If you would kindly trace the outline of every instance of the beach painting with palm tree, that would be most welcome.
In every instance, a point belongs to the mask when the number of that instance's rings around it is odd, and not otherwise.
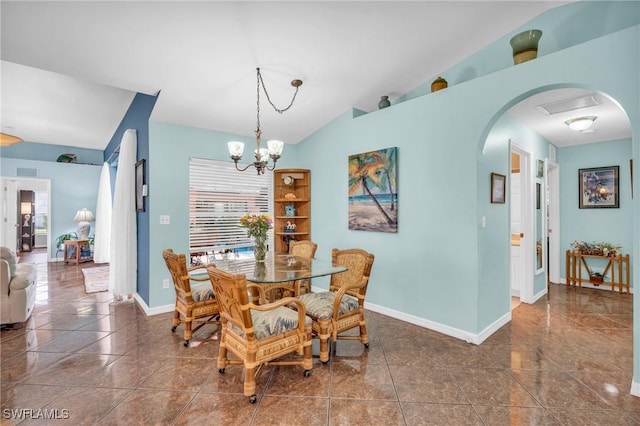
[[[397,232],[398,193],[397,188],[397,147],[383,149],[349,156],[349,229],[358,230],[384,232]]]

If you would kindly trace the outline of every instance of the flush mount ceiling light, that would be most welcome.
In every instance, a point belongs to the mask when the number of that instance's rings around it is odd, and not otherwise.
[[[564,122],[570,128],[575,131],[583,132],[589,129],[597,118],[597,116],[587,116],[571,119]]]
[[[260,88],[262,88],[269,102],[276,112],[281,114],[290,108],[295,100],[299,87],[303,84],[302,80],[296,79],[290,82],[295,89],[293,96],[290,103],[286,108],[282,109],[277,108],[271,100],[265,86],[260,72],[260,68],[256,68],[257,73],[257,127],[255,131],[256,137],[255,161],[242,169],[238,168],[238,162],[242,157],[244,146],[244,142],[232,141],[228,142],[228,150],[231,158],[234,162],[237,170],[242,171],[246,171],[252,164],[256,169],[258,175],[263,174],[265,170],[273,170],[278,159],[280,158],[284,145],[283,141],[277,140],[271,140],[267,141],[268,148],[261,148],[260,109]],[[273,162],[272,166],[268,167],[269,157]]]
[[[0,146],[4,147],[12,145],[23,141],[24,140],[16,136],[11,135],[4,133],[0,133]]]

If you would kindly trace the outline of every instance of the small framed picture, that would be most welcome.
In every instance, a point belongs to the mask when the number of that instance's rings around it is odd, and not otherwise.
[[[610,166],[595,168],[579,169],[579,208],[619,208],[619,166]]]
[[[506,176],[501,174],[495,173],[491,173],[491,203],[505,204],[506,182]]]
[[[145,174],[145,160],[141,159],[136,163],[135,168],[135,189],[136,211],[141,212],[145,212],[145,199],[143,189],[145,182],[144,178]]]
[[[537,160],[537,173],[536,177],[541,178],[544,176],[544,161],[542,160]]]

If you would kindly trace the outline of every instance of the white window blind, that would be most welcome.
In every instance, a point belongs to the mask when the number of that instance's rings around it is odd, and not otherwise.
[[[189,235],[190,253],[208,253],[230,250],[235,251],[252,250],[253,242],[246,234],[246,229],[239,226],[240,217],[247,214],[268,214],[273,217],[272,197],[273,175],[267,170],[263,176],[250,169],[244,172],[237,171],[233,163],[191,157],[189,177]],[[272,245],[273,233],[268,231],[268,245]]]

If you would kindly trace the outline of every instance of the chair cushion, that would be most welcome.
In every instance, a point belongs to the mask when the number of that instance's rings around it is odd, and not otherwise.
[[[193,282],[190,284],[192,295],[194,302],[202,302],[210,299],[214,299],[215,297],[212,287],[211,283],[208,281],[204,282]]]
[[[10,276],[13,277],[16,275],[16,269],[18,262],[17,256],[15,252],[6,247],[0,247],[0,258],[6,260],[9,265]]]
[[[333,314],[333,305],[335,296],[335,292],[315,292],[313,293],[309,293],[296,297],[304,303],[307,315],[315,319],[326,320],[331,319]],[[359,308],[358,299],[345,293],[340,304],[339,315],[343,315]]]
[[[269,311],[261,311],[251,310],[251,314],[255,336],[259,340],[275,335],[281,334],[298,328],[298,315],[297,311],[284,307],[279,307]],[[243,330],[230,323],[231,328],[237,333],[244,336]],[[311,319],[305,316],[305,324],[311,323]]]

